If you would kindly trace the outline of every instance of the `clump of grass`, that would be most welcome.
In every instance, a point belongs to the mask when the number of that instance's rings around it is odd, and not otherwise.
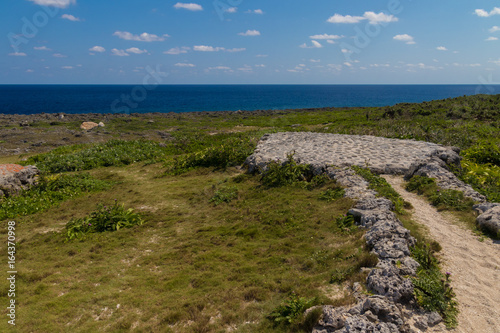
[[[335,223],[338,228],[342,234],[350,234],[357,230],[357,226],[355,225],[355,221],[354,216],[349,214],[346,214],[337,218],[336,217]]]
[[[174,158],[173,162],[167,163],[167,173],[172,174],[181,174],[198,167],[212,167],[216,169],[225,169],[232,166],[236,166],[242,164],[249,155],[251,155],[256,145],[251,141],[247,141],[237,138],[231,138],[224,141],[219,145],[203,149],[197,152],[192,153]]]
[[[474,205],[474,201],[471,199],[464,196],[463,192],[456,190],[446,189],[448,190],[441,190],[439,189],[434,193],[429,196],[430,203],[435,206],[440,210],[466,211],[472,210],[472,206]]]
[[[443,274],[440,270],[438,262],[434,255],[434,251],[430,245],[418,243],[411,250],[412,256],[420,265],[417,271],[417,276],[411,278],[414,288],[414,295],[419,305],[429,311],[436,311],[441,314],[445,323],[448,328],[457,327],[458,304],[455,299],[455,294],[451,286],[450,273]]]
[[[379,176],[372,173],[369,169],[356,166],[352,166],[353,170],[359,175],[369,182],[369,188],[375,190],[378,194],[378,196],[384,197],[388,199],[393,203],[395,207],[395,211],[400,214],[404,214],[404,208],[410,208],[411,204],[404,201],[404,200],[390,185],[385,179]]]
[[[406,185],[405,188],[407,191],[416,193],[420,195],[422,195],[428,193],[434,192],[438,189],[435,180],[431,178],[423,176],[419,176],[417,175],[412,177]]]
[[[107,182],[93,178],[88,174],[61,175],[42,176],[36,186],[24,192],[18,196],[7,197],[0,201],[0,220],[28,215],[43,211],[66,200],[80,196],[85,193],[100,191],[109,188],[110,184]]]
[[[318,198],[321,200],[328,201],[328,202],[336,200],[341,198],[344,197],[345,191],[343,188],[339,187],[332,187],[334,188],[329,188],[321,193],[320,194]]]
[[[314,305],[316,301],[316,298],[310,298],[300,297],[293,293],[288,299],[276,308],[274,310],[268,317],[270,319],[274,321],[275,326],[282,324],[286,325],[299,324],[303,319],[303,315],[306,310]]]
[[[89,216],[82,218],[71,219],[66,225],[66,232],[67,240],[71,240],[76,238],[80,238],[85,235],[91,233],[96,233],[110,231],[116,231],[122,228],[129,228],[138,225],[142,225],[143,221],[139,214],[133,212],[133,208],[125,209],[124,205],[120,205],[115,201],[114,205],[109,207],[102,204],[99,204],[96,211],[92,212]]]
[[[216,206],[223,203],[228,203],[232,201],[233,200],[238,198],[238,189],[235,187],[224,187],[226,188],[221,188],[215,191],[214,195],[210,198],[209,202],[215,203],[215,207]]]
[[[144,140],[134,140],[130,141],[118,140],[110,140],[108,142],[91,146],[83,145],[78,145],[73,148],[62,148],[46,153],[33,156],[28,159],[24,164],[34,164],[42,171],[52,173],[68,172],[94,169],[99,167],[122,166],[141,161],[159,161],[169,152],[169,148],[157,142]]]

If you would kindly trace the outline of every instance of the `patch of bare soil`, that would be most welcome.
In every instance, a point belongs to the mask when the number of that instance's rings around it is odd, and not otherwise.
[[[450,332],[471,333],[500,333],[500,242],[489,239],[482,241],[470,231],[452,222],[452,217],[441,214],[423,198],[404,189],[402,177],[383,176],[399,194],[414,206],[413,217],[415,221],[428,227],[432,239],[439,242],[443,248],[440,254],[443,267],[446,271],[451,273],[452,283],[459,305],[460,313],[458,318],[459,326]]]

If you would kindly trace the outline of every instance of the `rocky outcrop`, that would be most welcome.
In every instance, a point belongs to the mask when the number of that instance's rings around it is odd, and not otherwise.
[[[34,166],[23,166],[15,164],[5,164],[0,166],[0,197],[17,195],[23,191],[31,187],[36,184],[39,174],[39,170]]]
[[[500,204],[490,204],[490,208],[486,210],[478,216],[476,221],[480,227],[488,230],[496,235],[500,235]]]
[[[89,131],[90,130],[94,129],[94,128],[99,126],[99,124],[94,122],[83,122],[80,126],[81,129]]]

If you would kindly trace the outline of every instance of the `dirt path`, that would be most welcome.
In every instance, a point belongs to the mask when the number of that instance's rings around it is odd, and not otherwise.
[[[383,176],[404,199],[412,204],[414,208],[413,214],[414,220],[428,227],[431,237],[442,245],[441,255],[444,269],[452,274],[452,285],[455,291],[460,308],[459,327],[452,332],[469,333],[500,333],[500,243],[488,239],[482,242],[471,232],[451,222],[450,218],[441,214],[421,197],[415,194],[407,192],[403,187],[403,177]]]

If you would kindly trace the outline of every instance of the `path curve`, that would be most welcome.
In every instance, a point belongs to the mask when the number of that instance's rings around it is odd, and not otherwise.
[[[431,237],[442,245],[442,250],[440,254],[444,269],[452,274],[452,285],[457,296],[460,311],[458,328],[452,331],[458,333],[500,333],[500,243],[487,239],[482,242],[470,231],[451,222],[449,218],[442,215],[424,199],[415,194],[406,191],[403,187],[404,183],[402,177],[392,176],[383,176],[404,199],[414,205],[413,216],[415,221],[428,227]]]

